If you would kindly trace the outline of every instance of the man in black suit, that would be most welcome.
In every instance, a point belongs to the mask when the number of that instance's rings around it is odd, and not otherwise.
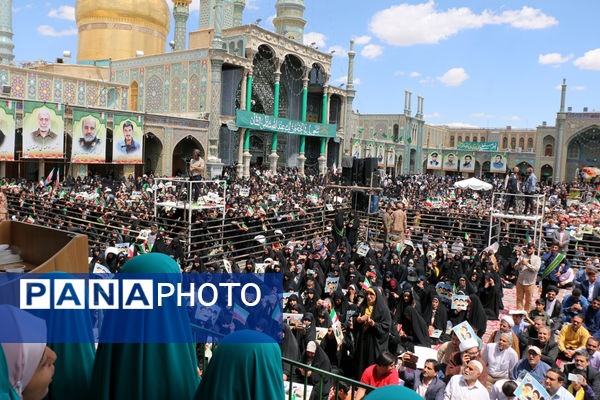
[[[597,399],[600,394],[600,374],[597,370],[590,366],[589,353],[584,349],[580,349],[575,352],[573,359],[573,364],[567,364],[564,371],[566,376],[573,374],[582,376],[584,379],[585,386],[589,386],[594,393]],[[566,389],[571,382],[567,379],[564,384]]]
[[[423,371],[415,370],[417,371],[411,372],[407,371],[403,366],[401,367],[400,376],[405,382],[405,386],[413,390],[426,400],[442,400],[444,396],[445,384],[437,375],[438,364],[436,360],[429,359],[425,361]]]
[[[556,299],[558,293],[558,289],[554,286],[549,286],[547,289],[545,307],[546,314],[547,312],[550,317],[551,321],[551,328],[552,332],[560,330],[563,324],[563,310],[561,302]]]

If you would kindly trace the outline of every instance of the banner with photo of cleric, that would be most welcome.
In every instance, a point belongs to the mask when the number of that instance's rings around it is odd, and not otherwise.
[[[75,109],[73,112],[73,139],[71,159],[72,163],[104,163],[106,152],[106,116],[104,112],[92,112]]]
[[[143,134],[142,130],[143,122],[141,114],[137,116],[120,114],[114,114],[113,146],[113,163],[126,164],[142,164],[142,159]]]
[[[387,151],[387,163],[386,163],[388,168],[392,168],[395,167],[395,148],[393,147],[389,147]]]
[[[496,153],[498,154],[494,154],[492,159],[490,163],[490,172],[495,173],[505,173],[506,171],[506,159],[505,155],[501,153]]]
[[[427,165],[427,169],[430,170],[441,170],[442,166],[442,155],[440,151],[434,150],[436,151],[430,151],[428,155]]]
[[[367,143],[366,148],[365,154],[364,158],[372,158],[376,156],[374,152],[373,145],[373,143]]]
[[[385,167],[385,161],[386,163],[385,154],[385,147],[383,144],[379,144],[377,147],[377,154],[378,166],[381,167]]]
[[[361,158],[361,142],[357,140],[356,142],[355,140],[352,146],[352,156],[355,158]]]
[[[475,159],[474,154],[470,153],[463,153],[460,158],[460,170],[461,172],[470,173],[474,173],[475,171]]]
[[[52,159],[63,158],[64,136],[64,106],[59,103],[48,103],[29,101],[25,101],[23,107],[23,131],[22,135],[23,141],[23,158]]]
[[[0,161],[14,161],[15,139],[15,102],[10,100],[0,102]]]
[[[459,159],[458,154],[454,152],[444,153],[443,171],[458,171],[458,167]]]

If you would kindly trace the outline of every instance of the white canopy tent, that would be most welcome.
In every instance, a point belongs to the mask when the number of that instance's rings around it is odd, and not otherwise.
[[[485,190],[492,190],[493,186],[490,184],[482,181],[476,178],[469,178],[455,183],[453,187],[464,189],[469,189],[478,191]]]

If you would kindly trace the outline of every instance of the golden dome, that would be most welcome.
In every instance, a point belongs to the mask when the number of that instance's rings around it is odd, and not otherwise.
[[[76,22],[79,28],[78,47],[78,61],[87,61],[108,58],[117,59],[134,57],[137,50],[142,50],[147,55],[164,52],[171,21],[171,13],[165,0],[77,0],[75,8]]]

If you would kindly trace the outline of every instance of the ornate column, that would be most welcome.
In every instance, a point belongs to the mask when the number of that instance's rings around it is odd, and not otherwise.
[[[327,148],[327,142],[328,138],[322,137],[321,142],[320,155],[318,159],[319,171],[320,175],[325,175],[327,171],[327,158],[326,154]],[[328,110],[329,109],[328,105],[329,103],[327,82],[324,83],[323,89],[322,112],[322,123],[327,124],[329,119]]]
[[[566,120],[565,106],[566,92],[566,79],[563,79],[563,82],[561,86],[561,101],[560,110],[557,116],[557,134],[556,147],[554,173],[554,182],[560,182],[562,178],[563,151],[564,131],[564,127]]]
[[[243,177],[244,167],[244,147],[243,147],[246,128],[239,128],[240,135],[239,135],[238,158],[237,166],[236,170],[238,178]],[[247,84],[248,70],[244,69],[243,72],[242,81],[240,97],[240,110],[246,110],[246,98]]]
[[[250,177],[250,165],[251,155],[249,150],[250,146],[250,129],[246,129],[244,135],[243,158],[243,177]],[[248,111],[251,111],[252,84],[253,75],[253,71],[249,71],[247,79],[246,98],[245,104]]]
[[[206,178],[211,179],[218,176],[222,173],[223,164],[219,157],[219,137],[221,125],[220,117],[221,107],[221,76],[223,60],[216,58],[214,52],[211,59],[210,110],[210,117],[208,131],[208,155],[206,173]]]
[[[280,81],[281,74],[280,70],[282,63],[280,60],[276,60],[275,63],[276,70],[275,71],[274,98],[274,117],[278,118],[279,108]],[[277,132],[272,132],[272,144],[271,153],[268,158],[269,158],[270,169],[271,173],[275,174],[277,169],[278,157],[277,150],[278,136]]]
[[[173,0],[173,14],[175,22],[174,35],[174,43],[175,41],[174,50],[176,51],[185,50],[186,46],[187,26],[187,22],[189,15],[189,5],[191,2],[191,0]]]
[[[12,64],[14,59],[14,55],[13,53],[14,47],[12,27],[12,0],[0,0],[0,50],[1,64]]]
[[[302,106],[301,113],[301,121],[306,122],[307,107],[308,87],[309,78],[308,77],[309,69],[305,68],[303,76]],[[300,153],[298,157],[298,168],[300,176],[304,176],[305,172],[305,163],[306,159],[305,154],[305,137],[303,134],[300,138]]]

